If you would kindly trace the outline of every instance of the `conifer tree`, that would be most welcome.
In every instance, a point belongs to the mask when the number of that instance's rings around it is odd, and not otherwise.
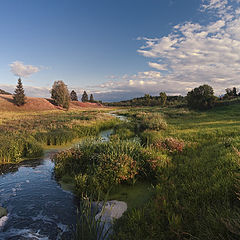
[[[17,85],[13,96],[14,102],[17,106],[20,106],[25,104],[25,95],[22,83],[21,78],[18,79],[18,83]]]
[[[73,90],[72,90],[70,94],[71,101],[78,101],[77,93]]]
[[[81,98],[82,102],[88,102],[88,93],[87,95],[86,91],[84,91],[82,96],[82,100]]]
[[[90,102],[93,103],[94,101],[93,94],[91,94],[90,97]]]

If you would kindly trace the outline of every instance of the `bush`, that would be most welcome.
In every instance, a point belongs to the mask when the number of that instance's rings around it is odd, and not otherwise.
[[[141,140],[144,145],[148,146],[155,143],[156,142],[158,142],[162,137],[162,136],[161,132],[156,131],[152,130],[146,130],[140,134],[140,136]]]
[[[163,115],[159,113],[147,113],[143,112],[136,115],[136,119],[138,120],[140,126],[140,130],[144,130],[147,129],[159,131],[160,130],[164,130],[167,128],[167,124],[165,120],[163,119]]]
[[[55,155],[54,159],[55,161],[55,173],[57,178],[61,178],[65,175],[71,175],[75,176],[75,183],[77,195],[80,196],[87,194],[105,193],[113,186],[125,182],[133,182],[141,167],[143,159],[143,154],[142,149],[139,143],[131,141],[103,142],[96,142],[92,141],[92,144],[89,144],[89,140],[81,144],[76,148],[64,151]]]
[[[159,140],[154,142],[153,147],[154,147],[160,150],[164,150],[165,149],[169,151],[170,152],[182,152],[184,148],[185,144],[184,142],[175,138],[169,137],[171,138],[166,138],[165,140],[159,139]]]

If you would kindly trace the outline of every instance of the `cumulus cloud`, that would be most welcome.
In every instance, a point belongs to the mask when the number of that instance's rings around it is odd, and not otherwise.
[[[27,77],[33,74],[34,73],[36,73],[40,71],[40,69],[38,67],[30,65],[24,65],[23,63],[19,61],[16,61],[11,64],[10,63],[11,71],[14,75],[15,75],[19,77]]]
[[[99,99],[111,101],[112,100],[128,99],[133,97],[142,96],[146,93],[158,95],[162,90],[171,95],[184,95],[192,89],[202,84],[208,84],[214,87],[216,96],[224,93],[226,88],[234,86],[240,88],[239,76],[240,78],[240,0],[202,0],[200,10],[205,18],[209,19],[208,23],[202,24],[192,21],[181,23],[173,27],[169,34],[158,38],[139,37],[138,40],[143,41],[143,45],[138,49],[138,53],[148,59],[148,64],[154,71],[139,72],[133,75],[126,75],[118,77],[109,78],[109,81],[101,85],[89,88]]]
[[[158,70],[163,76],[159,79],[159,83],[166,82],[175,82],[183,86],[187,89],[192,88],[204,83],[212,85],[215,89],[217,93],[224,92],[225,87],[239,86],[240,66],[240,12],[239,8],[233,8],[232,3],[240,5],[238,0],[203,0],[202,9],[206,12],[214,10],[216,13],[216,20],[206,25],[200,25],[199,23],[187,22],[174,26],[172,32],[167,36],[152,39],[146,38],[141,39],[146,43],[137,51],[142,55],[153,60],[149,64],[149,66]],[[183,88],[180,89],[180,92],[185,93]]]
[[[37,87],[24,85],[24,89],[27,96],[32,97],[39,97],[50,98],[50,88],[46,87]],[[16,87],[15,85],[0,84],[0,89],[2,89],[13,94]]]

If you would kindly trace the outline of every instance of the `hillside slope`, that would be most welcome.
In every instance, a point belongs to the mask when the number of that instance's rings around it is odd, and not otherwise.
[[[52,110],[63,109],[59,107],[54,105],[51,99],[40,98],[32,97],[26,97],[26,103],[22,106],[19,107],[14,104],[12,95],[6,95],[0,94],[0,111],[41,111]],[[71,102],[70,105],[70,109],[93,108],[100,107],[101,107],[101,105],[94,103]]]

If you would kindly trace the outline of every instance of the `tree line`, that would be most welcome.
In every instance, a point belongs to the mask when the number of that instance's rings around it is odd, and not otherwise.
[[[56,105],[68,109],[70,104],[70,101],[78,101],[78,97],[76,92],[73,89],[70,94],[66,84],[62,81],[55,81],[50,91],[51,95],[51,97]],[[19,78],[18,81],[16,88],[14,92],[13,97],[14,102],[17,106],[21,106],[25,104],[26,102],[26,98],[21,78]],[[90,96],[88,99],[88,95],[86,91],[84,91],[81,98],[82,102],[89,102],[93,103],[97,101],[94,100],[93,94],[90,94]]]
[[[226,101],[233,100],[240,97],[240,92],[237,92],[237,87],[229,88],[225,89],[226,93],[219,97],[214,96],[214,91],[212,87],[206,84],[204,84],[188,92],[186,97],[180,96],[167,96],[165,92],[160,92],[159,96],[152,96],[149,94],[145,94],[144,97],[136,98],[130,100],[117,102],[113,103],[108,103],[105,105],[118,106],[156,106],[175,105],[182,106],[187,105],[190,109],[205,110],[214,107],[216,104],[221,105],[221,101]],[[78,101],[77,93],[73,89],[70,94],[67,85],[62,81],[55,81],[50,91],[51,97],[54,101],[56,105],[60,106],[67,109],[69,108],[70,101]],[[13,96],[14,103],[18,106],[24,105],[26,100],[24,90],[21,79],[20,77]],[[89,102],[93,103],[97,101],[95,101],[91,93],[89,98],[86,91],[84,91],[81,98],[81,102]]]

